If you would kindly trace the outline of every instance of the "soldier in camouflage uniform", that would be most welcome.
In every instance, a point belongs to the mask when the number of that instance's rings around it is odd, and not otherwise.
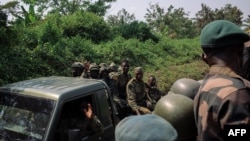
[[[143,77],[143,70],[141,67],[137,67],[135,68],[134,69],[134,76],[128,83],[126,88],[127,92],[127,100],[130,107],[135,111],[137,115],[143,114],[147,114],[151,113],[152,107],[152,103],[151,103],[149,98],[146,93],[145,82],[144,84]]]
[[[84,67],[83,71],[80,77],[83,78],[89,78],[90,77],[89,74],[90,61],[86,61],[83,63]]]
[[[130,73],[129,75],[129,66],[130,68],[129,61],[127,60],[122,60],[121,65],[120,63],[121,72],[118,72],[117,78],[115,86],[117,93],[114,93],[113,98],[116,104],[117,110],[118,108],[119,118],[121,119],[125,117],[126,116],[129,109],[127,108],[131,108],[128,105],[127,101],[126,86],[128,82],[132,77]],[[116,79],[116,75],[115,74],[114,79]]]
[[[98,78],[103,80],[108,84],[106,85],[110,86],[109,77],[109,72],[108,67],[106,63],[102,63],[98,66],[100,67],[99,73],[99,77]]]
[[[146,87],[146,92],[150,99],[153,105],[153,108],[154,106],[157,102],[162,96],[163,94],[158,88],[156,84],[156,80],[155,76],[151,75],[148,77],[148,80],[146,84],[145,83]]]
[[[95,63],[91,63],[89,67],[89,78],[92,79],[98,79],[99,77],[99,73],[100,69],[98,65]]]
[[[116,85],[118,77],[118,68],[116,64],[112,62],[109,66],[108,71],[109,71],[108,75],[109,81],[109,85],[112,97],[114,97],[112,96],[118,93],[118,91],[116,88]]]
[[[72,76],[75,77],[80,77],[84,69],[84,65],[80,62],[75,62],[71,65],[72,71]]]
[[[250,125],[250,82],[240,76],[243,64],[243,52],[244,42],[249,41],[249,36],[239,27],[233,23],[225,20],[217,20],[206,25],[202,30],[200,37],[201,48],[203,49],[202,58],[209,66],[209,71],[204,78],[201,84],[201,86],[194,100],[194,110],[196,123],[198,130],[198,141],[220,141],[224,140],[223,134],[225,126],[230,125]]]

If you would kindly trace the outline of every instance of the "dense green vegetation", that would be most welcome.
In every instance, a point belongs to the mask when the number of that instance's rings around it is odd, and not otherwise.
[[[146,22],[136,20],[133,14],[127,13],[125,9],[121,10],[117,15],[111,15],[104,19],[105,12],[109,5],[107,5],[115,0],[98,1],[94,3],[87,1],[77,4],[67,3],[68,6],[64,5],[67,0],[62,0],[52,1],[48,0],[44,3],[40,1],[22,0],[29,5],[29,11],[22,8],[18,9],[18,2],[11,2],[5,5],[0,5],[0,85],[27,79],[45,76],[57,75],[62,76],[71,76],[70,66],[75,61],[83,61],[87,60],[98,63],[104,62],[109,63],[114,62],[119,65],[121,59],[128,59],[131,64],[131,73],[135,66],[142,66],[145,70],[145,81],[147,76],[151,74],[156,75],[159,87],[164,91],[168,91],[170,87],[177,79],[185,77],[192,78],[196,80],[202,79],[207,67],[200,59],[199,34],[201,28],[207,23],[216,19],[221,19],[223,13],[225,18],[231,21],[237,19],[236,24],[243,25],[242,12],[235,7],[228,5],[221,9],[211,10],[206,5],[202,5],[202,10],[198,12],[196,20],[192,20],[187,17],[188,14],[182,8],[176,9],[171,5],[166,12],[158,5],[151,5],[146,16]],[[249,30],[249,19],[245,19],[245,30]],[[45,14],[43,12],[50,1],[50,11]],[[17,18],[11,21],[7,20],[8,13]],[[58,5],[53,7],[53,2],[62,1]],[[231,10],[237,11],[232,15]],[[209,19],[205,17],[210,14]],[[33,9],[37,7],[37,12]],[[18,14],[20,9],[22,14]],[[228,12],[220,12],[224,10]],[[210,13],[218,13],[213,15]]]

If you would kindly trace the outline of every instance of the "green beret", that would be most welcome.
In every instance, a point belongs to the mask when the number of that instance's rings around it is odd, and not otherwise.
[[[243,43],[249,40],[250,40],[250,39],[249,35],[244,32],[240,27],[233,23],[229,21],[223,20],[217,20],[208,24],[203,28],[201,32],[200,39],[201,47],[204,48],[223,47],[231,45],[235,45]]]
[[[134,73],[143,73],[143,71],[142,67],[135,67],[134,69]]]

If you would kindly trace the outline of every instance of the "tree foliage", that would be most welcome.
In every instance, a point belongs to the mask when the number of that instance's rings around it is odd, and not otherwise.
[[[97,63],[104,62],[108,63],[115,62],[117,65],[123,59],[128,59],[131,63],[131,70],[137,66],[142,66],[145,70],[145,78],[149,75],[153,74],[157,77],[159,87],[164,90],[167,91],[173,82],[182,77],[189,77],[197,80],[201,79],[207,67],[200,59],[200,51],[198,35],[200,28],[210,21],[223,18],[230,20],[240,25],[241,21],[240,15],[240,11],[235,7],[228,5],[220,9],[213,10],[205,5],[202,5],[202,10],[198,12],[196,19],[189,19],[187,14],[182,7],[176,9],[170,5],[168,9],[161,8],[158,4],[151,5],[146,15],[146,22],[136,20],[134,16],[123,9],[116,15],[111,16],[105,21],[103,17],[110,3],[114,2],[114,0],[98,0],[94,1],[88,0],[22,0],[29,6],[26,10],[23,5],[17,2],[13,2],[0,6],[0,51],[2,54],[0,57],[0,85],[27,79],[43,76],[59,75],[66,76],[71,76],[70,67],[74,61],[88,61]],[[13,24],[8,23],[8,16],[11,14],[18,18],[11,23]],[[245,25],[245,30],[249,30],[249,18],[244,21]]]
[[[135,21],[136,18],[135,18],[134,14],[127,13],[129,12],[125,10],[127,9],[123,9],[119,11],[118,11],[117,15],[109,15],[107,18],[107,22],[112,26],[118,26],[124,24],[128,24],[134,21]]]
[[[152,29],[156,30],[155,31],[172,38],[192,38],[196,36],[197,36],[197,32],[194,27],[191,20],[188,17],[188,13],[185,12],[183,8],[174,9],[174,8],[171,4],[165,13],[165,9],[160,7],[158,4],[154,4],[156,5],[150,5],[150,9],[147,9],[147,12],[145,16],[146,20]]]
[[[69,15],[74,13],[78,11],[85,11],[92,12],[100,16],[104,16],[108,8],[109,10],[110,6],[110,3],[117,1],[115,0],[94,0],[96,1],[88,0],[22,0],[25,4],[29,4],[34,3],[37,8],[39,13],[44,16],[45,13],[59,13],[63,15]]]
[[[123,37],[126,39],[135,38],[139,40],[140,41],[145,41],[150,39],[156,42],[159,40],[153,33],[152,34],[150,28],[146,23],[142,22],[134,21],[133,22],[125,24],[120,25],[117,29],[118,31],[121,35]]]
[[[196,19],[195,17],[196,24],[199,30],[201,29],[208,23],[215,20],[228,20],[236,24],[241,26],[242,25],[242,21],[243,17],[242,16],[243,14],[240,9],[239,9],[235,6],[230,5],[232,4],[226,4],[225,7],[221,7],[223,8],[213,10],[206,5],[202,3],[201,6],[201,10],[196,13]]]

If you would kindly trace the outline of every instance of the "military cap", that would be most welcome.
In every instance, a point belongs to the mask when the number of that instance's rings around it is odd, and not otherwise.
[[[223,20],[217,20],[207,24],[202,30],[200,35],[200,39],[201,47],[204,48],[224,47],[229,45],[233,45],[242,44],[250,39],[249,35],[244,32],[239,26],[229,21]]]
[[[149,114],[145,114],[147,115],[135,115],[127,117],[121,120],[118,124],[115,129],[115,140],[118,141],[175,141],[177,138],[178,134],[174,127],[167,121],[161,117],[157,115]]]
[[[80,62],[75,62],[70,66],[73,68],[83,68],[85,66]]]
[[[142,67],[135,67],[134,69],[134,73],[143,73],[143,71]]]

